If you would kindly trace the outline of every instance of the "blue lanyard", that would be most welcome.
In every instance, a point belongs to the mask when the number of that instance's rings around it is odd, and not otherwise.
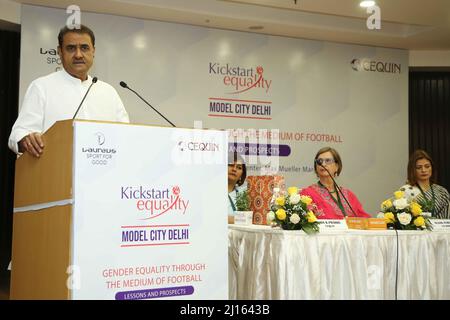
[[[228,197],[233,210],[234,211],[236,211],[236,207],[229,194],[228,193]]]

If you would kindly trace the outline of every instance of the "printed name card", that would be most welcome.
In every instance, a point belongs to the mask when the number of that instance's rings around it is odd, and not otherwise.
[[[450,232],[450,219],[430,219],[430,222],[434,231],[446,231]]]
[[[369,230],[385,230],[387,229],[387,225],[385,219],[383,218],[368,218],[367,220],[366,229]]]
[[[253,215],[253,211],[236,211],[236,213],[234,217],[234,224],[239,225],[252,225]]]
[[[346,220],[347,225],[349,229],[368,230],[386,230],[387,228],[386,222],[385,222],[384,218],[373,218],[351,217],[347,217]]]
[[[319,232],[325,233],[331,231],[349,230],[345,221],[346,220],[326,219],[320,219],[316,221],[320,222],[319,223]]]
[[[362,230],[366,229],[366,222],[367,218],[355,217],[346,217],[345,221],[349,229],[355,229]]]

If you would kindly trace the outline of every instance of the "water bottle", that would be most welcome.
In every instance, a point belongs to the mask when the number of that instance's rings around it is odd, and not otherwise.
[[[272,198],[270,204],[270,209],[272,209],[273,205],[277,204],[276,203],[276,199],[280,196],[280,188],[278,187],[274,187],[273,189],[273,193]]]

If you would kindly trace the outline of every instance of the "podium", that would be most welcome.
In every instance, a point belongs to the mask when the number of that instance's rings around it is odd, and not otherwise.
[[[45,148],[40,160],[25,153],[17,159],[15,187],[11,282],[10,298],[16,299],[228,299],[227,242],[227,136],[226,131],[158,127],[83,120],[66,120],[57,122],[44,134]]]

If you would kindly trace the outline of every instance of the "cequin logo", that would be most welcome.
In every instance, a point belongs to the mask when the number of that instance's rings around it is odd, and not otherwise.
[[[214,142],[207,142],[187,141],[180,141],[177,143],[179,151],[184,152],[184,151],[203,152],[213,152],[220,151],[220,146],[218,143]]]
[[[223,83],[229,90],[228,94],[237,94],[252,90],[263,90],[267,93],[271,87],[272,81],[264,77],[264,68],[261,66],[247,68],[240,66],[234,66],[228,63],[224,64],[213,62],[209,62],[209,73],[210,75],[219,77]]]
[[[171,187],[159,188],[140,186],[133,186],[121,187],[121,200],[129,200],[134,202],[138,212],[143,213],[139,220],[146,220],[153,219],[166,214],[180,214],[184,215],[189,205],[189,201],[182,196],[181,188],[177,185]]]
[[[355,58],[350,63],[353,70],[356,71],[376,72],[383,73],[388,73],[401,74],[401,64],[383,61],[373,60],[365,58],[359,59]]]

